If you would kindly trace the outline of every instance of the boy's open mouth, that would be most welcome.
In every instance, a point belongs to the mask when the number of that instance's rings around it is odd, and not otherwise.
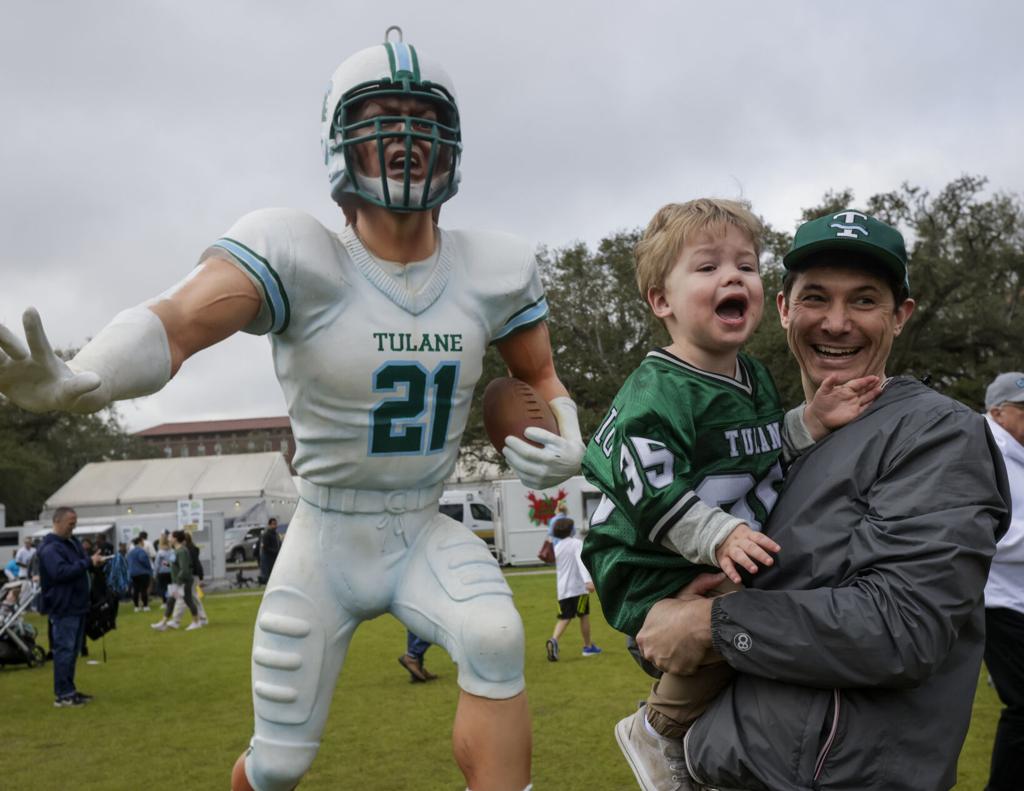
[[[744,317],[748,307],[747,299],[737,296],[726,298],[716,306],[715,313],[721,318],[727,321],[736,321],[740,320]]]

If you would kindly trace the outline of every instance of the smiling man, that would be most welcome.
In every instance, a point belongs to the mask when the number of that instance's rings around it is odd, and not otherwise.
[[[787,272],[777,305],[809,399],[824,377],[883,376],[884,391],[858,418],[818,442],[794,464],[764,531],[783,547],[774,566],[761,570],[744,590],[709,600],[698,595],[714,578],[695,581],[683,597],[654,604],[637,639],[642,654],[661,669],[690,673],[710,650],[716,652],[739,674],[687,733],[683,751],[688,770],[699,786],[750,791],[797,789],[875,789],[889,791],[932,791],[951,788],[956,780],[956,762],[967,729],[984,646],[983,590],[996,542],[1008,525],[1010,496],[1002,459],[982,416],[907,377],[886,378],[890,347],[913,313],[903,239],[897,230],[861,212],[843,211],[802,224],[784,261]]]

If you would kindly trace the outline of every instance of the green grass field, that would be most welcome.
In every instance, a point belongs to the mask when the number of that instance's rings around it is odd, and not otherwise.
[[[0,671],[0,784],[5,788],[52,790],[227,789],[230,768],[250,736],[249,652],[259,595],[209,595],[205,601],[213,625],[195,632],[155,632],[148,627],[159,616],[122,607],[118,629],[106,637],[107,662],[95,665],[78,662],[77,685],[97,699],[81,709],[53,709],[51,665],[36,669],[9,667]],[[451,757],[449,731],[457,696],[456,669],[442,649],[430,648],[426,665],[441,676],[437,682],[413,685],[395,659],[404,651],[405,631],[393,618],[383,617],[359,627],[335,696],[321,751],[301,787],[305,789],[464,789],[462,778]],[[592,615],[595,641],[606,650],[600,657],[582,658],[579,630],[572,624],[562,641],[562,662],[548,663],[543,647],[554,622],[554,577],[544,573],[508,577],[527,628],[526,675],[534,728],[534,782],[536,789],[588,789],[632,791],[636,787],[615,743],[611,728],[646,692],[645,678],[622,648],[622,638],[605,623],[599,612]],[[958,791],[983,789],[999,705],[993,691],[982,682],[977,692],[971,729],[960,761]],[[102,645],[90,641],[91,659],[101,659]],[[42,619],[32,619],[45,632]]]

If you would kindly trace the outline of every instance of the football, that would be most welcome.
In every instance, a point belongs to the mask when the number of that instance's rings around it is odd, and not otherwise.
[[[503,377],[492,380],[485,389],[482,404],[484,425],[492,444],[500,454],[505,444],[505,438],[511,435],[527,440],[523,433],[527,427],[534,426],[545,429],[555,434],[559,434],[557,422],[549,406],[528,383],[513,377]]]

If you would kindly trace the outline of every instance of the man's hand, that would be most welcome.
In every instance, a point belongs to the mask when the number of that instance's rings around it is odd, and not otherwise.
[[[875,375],[867,376],[841,383],[840,376],[832,373],[823,381],[806,407],[803,416],[804,423],[814,440],[818,441],[832,431],[845,425],[860,415],[863,410],[874,401],[881,392],[881,378]]]
[[[6,327],[0,324],[0,391],[19,407],[34,412],[60,410],[84,413],[92,412],[105,406],[108,400],[100,394],[102,382],[97,374],[87,371],[77,373],[54,353],[45,333],[38,312],[33,308],[28,308],[23,315],[23,324],[27,346]]]
[[[101,551],[97,550],[92,556],[91,559],[92,565],[95,567],[101,566],[105,562],[102,555]]]
[[[746,524],[741,524],[734,529],[719,545],[715,553],[716,562],[729,579],[738,584],[743,583],[735,566],[740,565],[752,574],[758,571],[758,563],[764,566],[772,566],[775,560],[767,552],[778,553],[782,547],[762,533],[753,530]]]
[[[706,653],[712,648],[710,616],[712,601],[703,597],[706,593],[722,583],[723,574],[701,574],[679,592],[675,598],[661,600],[652,607],[636,640],[641,656],[663,671],[683,675],[692,675],[704,660]]]
[[[535,442],[542,443],[543,447],[538,447],[517,437],[508,436],[502,454],[523,484],[532,489],[545,489],[556,485],[577,474],[585,451],[583,443],[573,438],[565,438],[538,427],[530,427],[525,430],[524,435]]]

